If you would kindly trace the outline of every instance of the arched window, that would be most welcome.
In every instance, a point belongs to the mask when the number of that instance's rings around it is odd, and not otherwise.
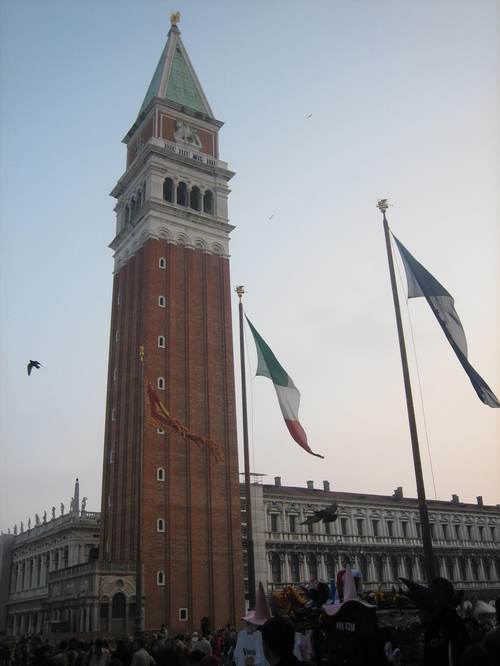
[[[162,269],[166,269],[166,259],[163,257],[162,256],[159,260],[159,268]]]
[[[158,468],[157,469],[157,480],[163,482],[165,479],[165,469],[161,467],[160,467]]]
[[[163,519],[162,518],[158,518],[157,521],[157,531],[160,532],[164,532],[165,530],[165,523]]]
[[[399,573],[398,568],[398,560],[397,556],[392,556],[390,560],[391,565],[392,579],[392,580],[397,582]]]
[[[467,564],[465,559],[463,556],[459,558],[459,569],[462,582],[467,580]]]
[[[183,206],[187,206],[187,187],[186,183],[182,181],[178,183],[177,190],[177,204]]]
[[[292,554],[289,561],[290,568],[291,582],[300,582],[300,565],[298,555]]]
[[[315,555],[309,553],[308,558],[308,562],[309,574],[311,578],[317,578],[318,574],[318,573],[317,561]]]
[[[163,186],[163,199],[169,202],[173,202],[174,200],[174,184],[172,179],[167,177],[164,181]]]
[[[164,571],[161,571],[161,570],[157,572],[157,585],[162,586],[166,585],[165,584],[165,576]]]
[[[165,379],[162,377],[158,377],[157,382],[157,388],[160,390],[165,390]]]
[[[165,340],[165,336],[160,335],[159,337],[158,335],[158,347],[163,348],[165,348],[166,345]]]
[[[206,190],[203,196],[203,208],[204,212],[208,214],[213,215],[214,211],[213,200],[213,194],[210,190]]]
[[[472,557],[470,561],[471,561],[471,565],[472,573],[473,580],[477,581],[479,578],[479,573],[478,562],[476,558]]]
[[[362,577],[365,582],[368,578],[368,563],[366,557],[362,554],[359,558],[359,564]]]
[[[281,582],[282,578],[281,567],[281,561],[279,555],[276,553],[271,553],[271,570],[272,578],[273,582]]]
[[[326,558],[326,565],[327,577],[329,581],[335,579],[336,571],[336,563],[334,559],[331,555],[327,555]]]
[[[106,602],[101,602],[99,605],[99,619],[103,620],[107,620],[108,618],[109,608],[109,604]]]
[[[410,580],[413,580],[414,574],[414,565],[413,558],[410,556],[406,556],[405,560],[406,570],[407,575]]]
[[[165,431],[162,427],[158,427],[157,430],[157,434],[162,435],[166,434],[165,433]]]
[[[158,298],[158,306],[164,308],[166,307],[166,298],[164,295],[160,295]]]
[[[131,213],[131,218],[132,220],[135,216],[137,212],[137,201],[135,197],[133,197],[131,201],[130,209]]]
[[[113,596],[112,603],[112,619],[122,619],[126,617],[126,598],[124,593],[118,592]]]
[[[201,193],[199,187],[195,186],[191,189],[190,196],[190,208],[191,208],[197,211],[201,211]]]

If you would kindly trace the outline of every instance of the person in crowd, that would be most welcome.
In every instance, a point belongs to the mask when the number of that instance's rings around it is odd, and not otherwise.
[[[424,666],[455,666],[459,664],[462,655],[469,642],[467,631],[463,620],[459,616],[455,607],[455,593],[452,583],[445,578],[437,577],[430,583],[429,587],[422,586],[412,581],[402,578],[401,579],[410,590],[413,597],[422,610],[424,633]]]
[[[262,635],[257,629],[263,625],[270,617],[270,613],[262,584],[263,583],[259,583],[256,596],[256,601],[255,610],[251,610],[242,618],[246,625],[245,629],[239,632],[233,656],[233,660],[236,666],[268,666],[263,650],[262,639]]]
[[[295,636],[295,629],[289,618],[282,616],[277,616],[266,621],[262,628],[262,635],[264,655],[270,666],[300,666],[301,663],[294,654]]]
[[[110,652],[108,649],[104,640],[100,638],[97,638],[92,646],[91,646],[86,664],[86,666],[108,666],[111,658]]]
[[[131,666],[156,666],[156,662],[151,655],[145,648],[145,639],[141,637],[137,637],[134,642],[134,653],[131,662]]]
[[[198,641],[196,644],[196,650],[202,651],[204,656],[213,654],[212,653],[212,648],[210,643],[208,639],[203,635]]]
[[[483,644],[487,652],[489,659],[489,664],[496,665],[500,664],[500,597],[495,600],[495,607],[496,627],[487,632],[483,639]]]

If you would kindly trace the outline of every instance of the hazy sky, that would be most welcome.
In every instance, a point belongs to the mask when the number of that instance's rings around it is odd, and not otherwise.
[[[122,138],[134,121],[165,42],[171,10],[180,9],[182,37],[216,116],[226,123],[221,132],[221,156],[235,172],[230,200],[232,282],[246,285],[245,310],[302,392],[300,416],[313,450],[325,454],[324,462],[305,453],[291,440],[284,425],[271,382],[261,376],[248,382],[253,469],[297,486],[329,479],[333,489],[390,494],[399,485],[414,496],[415,484],[395,323],[378,198],[390,198],[389,221],[395,234],[452,294],[467,335],[471,363],[500,397],[500,151],[500,5],[496,0],[237,1],[192,0],[171,5],[160,0],[44,0],[0,0],[1,395],[0,528],[5,529],[62,501],[68,506],[77,475],[90,510],[100,510],[102,449],[113,260],[108,245],[114,235],[114,200],[108,195],[126,166]],[[449,499],[454,492],[467,502],[482,494],[486,503],[500,503],[500,411],[482,405],[427,306],[421,299],[410,302],[438,498]],[[434,496],[412,347],[409,343],[427,495]],[[38,358],[46,367],[27,378],[26,362]],[[249,365],[255,370],[255,350],[248,330]],[[406,330],[409,315],[403,300]]]

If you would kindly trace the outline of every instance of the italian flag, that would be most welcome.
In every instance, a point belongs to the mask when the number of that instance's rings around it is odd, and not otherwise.
[[[281,365],[267,344],[260,335],[246,316],[246,318],[254,338],[257,350],[258,364],[256,375],[268,377],[273,382],[284,419],[292,438],[305,450],[313,456],[324,458],[324,456],[314,453],[310,448],[307,441],[307,436],[298,419],[298,413],[300,401],[300,394],[290,377]]]

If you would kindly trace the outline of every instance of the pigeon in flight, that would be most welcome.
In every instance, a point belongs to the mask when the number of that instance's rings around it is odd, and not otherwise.
[[[325,523],[334,522],[337,518],[337,505],[338,504],[334,503],[325,509],[317,511],[307,518],[304,522],[300,523],[302,525],[309,525],[321,521]]]
[[[311,113],[307,115],[306,118],[307,119],[311,118],[312,117],[312,113]]]
[[[272,220],[274,218],[274,214],[272,214],[268,219],[268,221]]]
[[[41,363],[37,361],[30,360],[27,366],[27,371],[29,376],[30,375],[33,368],[40,369],[40,367],[43,367]]]

